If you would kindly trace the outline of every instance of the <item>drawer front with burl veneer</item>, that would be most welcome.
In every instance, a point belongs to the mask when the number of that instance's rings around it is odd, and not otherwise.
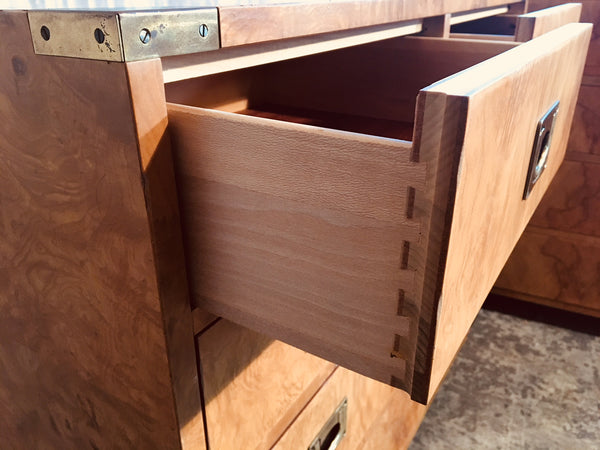
[[[343,368],[339,367],[328,380],[274,446],[273,450],[299,449],[320,450],[330,449],[347,450],[355,449],[396,450],[407,448],[426,412],[427,407],[412,401],[406,393]]]
[[[332,363],[248,329],[222,319],[197,337],[197,343],[202,377],[208,441],[211,448],[220,449],[263,449],[271,447],[333,372],[336,366]]]
[[[571,23],[521,45],[502,41],[476,41],[418,37],[401,38],[169,84],[167,90],[169,129],[172,138],[188,271],[194,305],[293,345],[365,375],[408,391],[416,401],[428,402],[448,368],[491,287],[563,159],[592,26]]]

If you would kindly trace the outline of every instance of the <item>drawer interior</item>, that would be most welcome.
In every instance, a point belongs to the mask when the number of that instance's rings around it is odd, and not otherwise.
[[[168,102],[247,115],[408,141],[413,141],[416,99],[418,92],[425,87],[512,47],[501,43],[466,43],[430,38],[396,38],[385,41],[279,62],[166,84],[166,97]]]

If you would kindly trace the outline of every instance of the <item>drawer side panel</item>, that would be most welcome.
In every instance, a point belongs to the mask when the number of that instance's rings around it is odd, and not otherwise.
[[[411,359],[411,348],[399,337],[408,336],[412,319],[402,312],[403,296],[413,296],[415,269],[406,266],[403,255],[409,243],[420,240],[420,223],[406,217],[412,189],[422,188],[425,174],[422,165],[411,162],[411,145],[405,142],[170,104],[169,119],[176,150],[176,168],[192,297],[197,306],[385,382],[393,375],[402,386],[407,380],[406,361]]]

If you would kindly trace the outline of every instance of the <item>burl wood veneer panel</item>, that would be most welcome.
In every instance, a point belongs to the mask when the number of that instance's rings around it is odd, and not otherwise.
[[[568,146],[568,152],[582,153],[595,156],[593,161],[600,163],[600,85],[596,86],[591,86],[583,84],[581,87]]]
[[[600,317],[600,238],[532,227],[528,227],[515,249],[513,255],[496,282],[496,292],[506,295]]]
[[[33,55],[26,12],[0,13],[0,71],[0,208],[0,425],[3,448],[181,448],[179,426],[174,399],[151,235],[140,169],[138,145],[125,65]]]
[[[327,32],[352,28],[363,27],[442,15],[447,13],[472,10],[508,4],[505,0],[408,0],[400,2],[393,0],[378,1],[318,2],[300,2],[293,4],[263,4],[251,6],[221,6],[219,10],[221,45],[226,47]]]
[[[529,225],[583,235],[600,237],[600,163],[596,163],[566,160],[562,165],[532,219]]]
[[[365,449],[363,448],[396,450],[407,448],[425,414],[427,407],[410,400],[408,394],[381,383],[340,367],[326,382],[321,389],[274,446],[273,450],[284,450],[296,448],[308,448],[315,437],[344,398],[347,398],[347,431],[338,448],[342,450]]]
[[[332,373],[336,366],[329,362],[256,332],[224,320],[220,320],[197,338],[204,383],[204,394],[208,435],[211,448],[220,449],[269,449],[306,405]]]

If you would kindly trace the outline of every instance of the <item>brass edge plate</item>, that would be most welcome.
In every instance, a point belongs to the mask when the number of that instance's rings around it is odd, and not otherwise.
[[[218,13],[216,8],[200,8],[202,9],[120,12],[76,11],[29,11],[28,15],[34,50],[36,54],[122,62],[202,52],[219,49],[220,45]]]

